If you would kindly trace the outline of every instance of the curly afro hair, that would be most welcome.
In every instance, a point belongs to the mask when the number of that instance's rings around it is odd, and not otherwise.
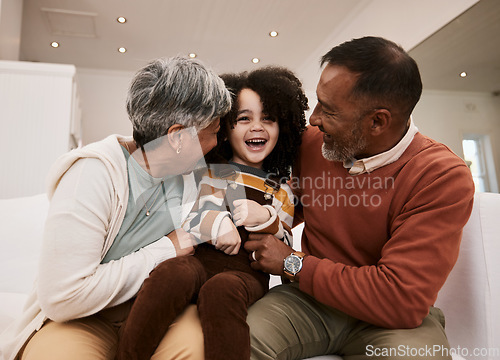
[[[230,112],[225,116],[221,118],[221,129],[218,134],[218,144],[206,157],[208,163],[216,163],[222,158],[228,162],[234,155],[227,139],[228,132],[233,128],[236,123],[238,104],[237,98],[242,89],[249,89],[254,91],[260,96],[264,112],[272,118],[277,119],[279,127],[279,136],[276,146],[264,161],[263,170],[274,175],[283,181],[289,178],[291,174],[291,167],[297,156],[301,142],[301,136],[305,129],[306,122],[305,117],[305,112],[308,108],[308,100],[303,90],[301,81],[295,76],[293,72],[283,67],[275,66],[266,66],[250,72],[234,73],[220,75],[231,92],[233,102]]]

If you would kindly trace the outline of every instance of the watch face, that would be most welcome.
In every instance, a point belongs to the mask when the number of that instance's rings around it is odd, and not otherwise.
[[[301,269],[302,267],[302,263],[301,258],[295,255],[289,255],[285,260],[284,265],[285,269],[289,272],[294,275],[298,273]]]

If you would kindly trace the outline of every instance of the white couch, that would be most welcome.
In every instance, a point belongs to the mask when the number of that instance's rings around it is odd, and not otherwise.
[[[456,354],[453,359],[460,359],[460,355],[467,359],[500,359],[500,266],[497,260],[500,256],[500,194],[482,193],[476,195],[473,212],[464,232],[459,259],[448,280],[439,295],[436,305],[446,313],[446,329],[452,349]],[[43,225],[48,207],[48,202],[44,194],[34,196],[0,201],[0,332],[15,318],[22,312],[23,304],[32,285],[37,268],[38,256],[40,250]],[[313,360],[340,359],[334,356],[320,356]],[[294,229],[298,239],[300,229]]]

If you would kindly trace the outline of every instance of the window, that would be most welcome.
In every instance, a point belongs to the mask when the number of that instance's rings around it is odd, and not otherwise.
[[[494,166],[492,160],[491,146],[487,135],[475,134],[468,134],[463,136],[462,146],[464,154],[464,158],[471,171],[477,192],[484,192],[497,191],[497,186]]]

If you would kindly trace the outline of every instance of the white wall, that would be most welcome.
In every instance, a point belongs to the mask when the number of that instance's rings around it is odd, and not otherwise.
[[[48,170],[57,157],[70,150],[72,137],[72,129],[78,129],[78,119],[72,116],[78,116],[78,99],[74,85],[75,66],[71,65],[51,64],[0,60],[0,127],[3,135],[0,146],[2,177],[0,177],[0,199],[34,195],[45,191],[45,180]]]
[[[111,134],[132,135],[132,128],[126,112],[126,99],[127,91],[134,73],[133,72],[113,71],[107,71],[92,69],[87,69],[77,68],[77,75],[78,88],[84,109],[82,116],[82,143],[85,144],[100,140]]]
[[[5,60],[19,60],[20,56],[21,30],[22,18],[23,0],[0,0],[0,59]]]
[[[448,92],[427,90],[423,92],[421,99],[414,110],[413,117],[416,125],[422,133],[449,146],[456,154],[463,158],[462,139],[464,134],[470,133],[479,134],[486,134],[490,136],[494,162],[498,182],[500,178],[500,97],[485,93]]]

